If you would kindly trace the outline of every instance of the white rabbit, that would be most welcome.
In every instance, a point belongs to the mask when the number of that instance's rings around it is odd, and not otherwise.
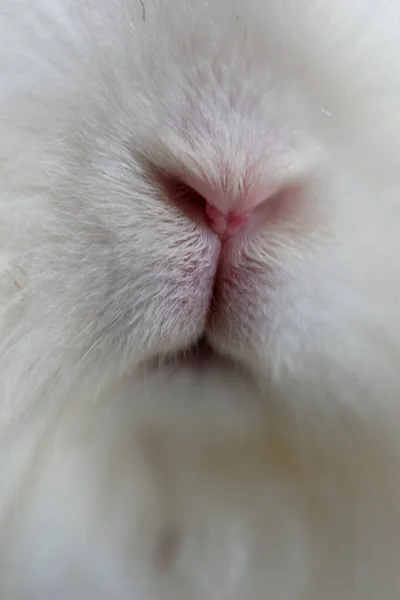
[[[0,600],[399,600],[400,585],[400,4],[395,0],[246,0],[0,0]]]

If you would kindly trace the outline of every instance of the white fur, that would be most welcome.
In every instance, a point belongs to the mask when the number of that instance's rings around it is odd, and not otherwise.
[[[400,169],[400,7],[397,1],[251,0],[0,0],[0,600],[201,600],[301,600],[397,600],[400,588],[400,396]],[[205,326],[219,245],[210,232],[168,200],[155,172],[178,176],[204,174],[215,184],[226,166],[237,188],[245,168],[265,191],[295,186],[296,206],[276,219],[261,220],[231,246],[221,271],[214,318]],[[236,366],[217,358],[202,370],[189,362],[165,363],[163,358],[190,347],[204,332],[218,354],[227,356]]]

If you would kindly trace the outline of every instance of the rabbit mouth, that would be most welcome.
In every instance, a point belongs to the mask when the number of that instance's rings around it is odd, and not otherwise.
[[[152,368],[173,367],[178,367],[185,365],[201,369],[210,366],[210,364],[223,359],[217,355],[215,351],[203,335],[198,341],[185,348],[173,353],[162,355],[152,359],[150,364]]]

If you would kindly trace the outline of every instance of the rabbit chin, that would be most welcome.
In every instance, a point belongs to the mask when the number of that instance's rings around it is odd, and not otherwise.
[[[364,431],[343,419],[321,428],[289,418],[271,401],[268,405],[248,378],[228,366],[229,377],[221,364],[201,371],[184,362],[124,378],[118,389],[104,387],[100,394],[90,381],[52,414],[51,420],[41,407],[7,439],[7,452],[0,454],[4,505],[6,488],[18,500],[11,511],[4,508],[0,549],[0,597],[13,599],[120,600],[188,600],[219,598],[259,600],[267,589],[273,599],[292,600],[305,599],[397,600],[400,581],[398,572],[399,496],[395,463]]]

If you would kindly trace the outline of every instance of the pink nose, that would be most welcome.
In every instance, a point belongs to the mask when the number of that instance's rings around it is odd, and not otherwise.
[[[241,229],[246,225],[255,209],[260,205],[265,203],[270,195],[263,185],[258,189],[254,186],[245,191],[246,186],[242,184],[242,190],[229,193],[220,190],[218,191],[205,180],[193,179],[187,178],[186,183],[204,202],[205,221],[209,228],[222,239],[225,240],[238,234]]]
[[[206,221],[210,228],[222,239],[226,239],[235,236],[246,222],[249,220],[250,212],[227,212],[223,213],[208,202],[206,202]]]
[[[188,176],[182,181],[172,181],[173,196],[178,205],[189,214],[196,214],[198,218],[201,214],[204,224],[224,241],[237,235],[250,219],[255,211],[263,206],[268,207],[271,196],[271,190],[264,185],[256,185],[240,179],[240,185],[213,185],[204,178],[193,178]]]

